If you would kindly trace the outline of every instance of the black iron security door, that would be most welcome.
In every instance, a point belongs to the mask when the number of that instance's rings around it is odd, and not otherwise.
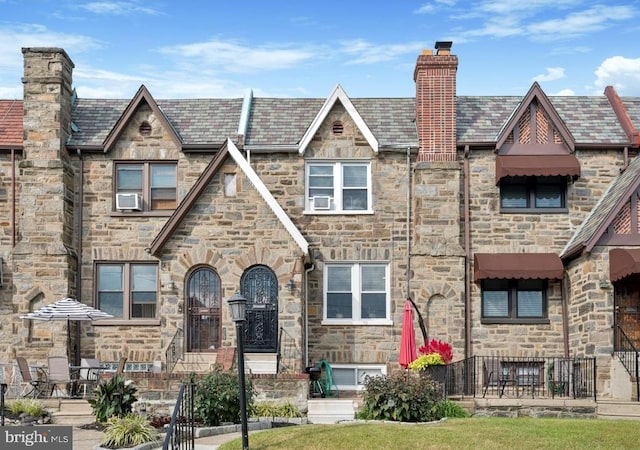
[[[253,352],[277,352],[278,322],[278,286],[275,274],[267,266],[253,266],[245,272],[241,280],[241,293],[247,299],[245,333],[245,350]]]
[[[190,275],[187,285],[187,352],[212,352],[220,347],[221,327],[221,285],[219,275],[212,270],[207,268],[199,268]]]

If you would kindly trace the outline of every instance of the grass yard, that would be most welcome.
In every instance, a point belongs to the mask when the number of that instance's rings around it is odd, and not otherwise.
[[[395,450],[404,449],[491,449],[551,449],[555,450],[572,449],[606,449],[619,450],[640,448],[640,422],[622,420],[515,418],[470,418],[466,419],[447,419],[438,423],[428,424],[361,422],[331,425],[312,425],[294,426],[263,431],[249,435],[250,450],[301,449],[308,450],[347,449],[352,450],[391,449]],[[242,442],[239,438],[221,446],[220,450],[242,449]]]

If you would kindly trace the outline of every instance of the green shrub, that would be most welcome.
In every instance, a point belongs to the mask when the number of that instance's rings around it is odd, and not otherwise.
[[[420,422],[436,420],[442,418],[437,405],[443,401],[441,385],[433,381],[429,378],[413,372],[397,372],[387,376],[366,377],[364,383],[363,405],[356,418],[374,420],[386,420],[406,422]]]
[[[123,375],[116,375],[111,378],[100,382],[94,390],[94,397],[87,400],[91,406],[97,422],[103,423],[113,416],[122,417],[132,412],[133,405],[137,400],[137,389],[133,384],[126,382]]]
[[[25,398],[10,400],[6,405],[6,409],[16,416],[25,413],[32,417],[41,417],[47,414],[47,412],[44,407],[39,401],[35,399]]]
[[[107,425],[103,432],[103,437],[101,442],[101,446],[112,449],[116,449],[136,446],[144,443],[156,441],[160,438],[156,429],[143,417],[137,414],[128,414],[122,417],[112,417],[108,420]]]
[[[195,415],[207,426],[216,426],[224,422],[240,423],[240,413],[239,378],[237,372],[229,371],[223,371],[218,367],[197,382],[194,394],[194,403]],[[251,379],[245,375],[245,387],[248,417],[252,413],[254,392]]]
[[[436,414],[441,417],[456,418],[466,418],[470,416],[468,412],[458,404],[452,401],[448,400],[444,400],[436,405]]]
[[[292,418],[301,417],[303,416],[296,406],[288,401],[283,403],[277,402],[257,402],[253,408],[253,416],[258,417],[271,417]]]

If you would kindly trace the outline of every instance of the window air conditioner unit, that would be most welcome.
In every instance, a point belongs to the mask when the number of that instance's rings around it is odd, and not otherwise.
[[[142,211],[141,198],[140,194],[136,193],[116,193],[116,209],[121,210],[133,210]]]
[[[330,196],[315,196],[313,197],[312,198],[312,206],[314,210],[330,210],[331,198]]]

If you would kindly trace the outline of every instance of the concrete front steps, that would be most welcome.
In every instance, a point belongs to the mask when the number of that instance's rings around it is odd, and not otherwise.
[[[611,399],[599,400],[597,404],[597,417],[605,419],[640,420],[640,402],[634,401],[627,401]]]
[[[52,412],[52,417],[53,423],[61,425],[78,425],[87,424],[95,422],[95,418],[92,411],[91,407],[86,399],[56,399],[54,400],[47,400],[45,403],[45,407]]]
[[[332,424],[344,421],[355,420],[355,414],[359,405],[359,399],[355,398],[348,398],[344,399],[336,398],[320,398],[318,399],[309,399],[307,403],[308,408],[307,417],[308,423],[319,424]]]

